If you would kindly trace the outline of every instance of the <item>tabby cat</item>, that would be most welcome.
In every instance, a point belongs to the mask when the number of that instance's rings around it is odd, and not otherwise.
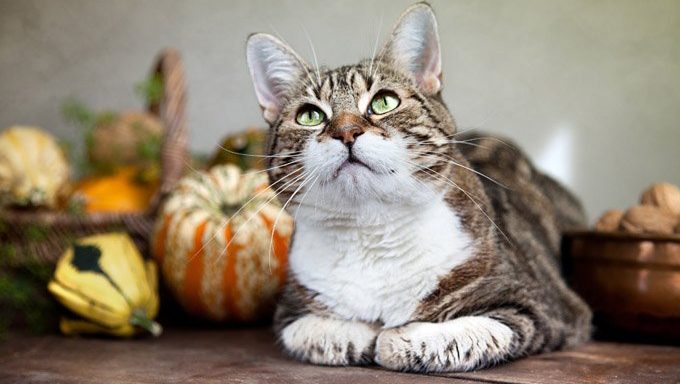
[[[281,40],[267,34],[252,34],[247,41],[247,59],[257,98],[271,130],[268,154],[270,183],[297,223],[289,254],[289,277],[275,315],[275,330],[284,350],[297,359],[323,365],[356,365],[376,363],[388,369],[421,372],[469,371],[532,354],[572,346],[589,339],[591,314],[585,303],[560,279],[558,255],[561,231],[584,224],[584,215],[577,200],[553,180],[537,171],[520,151],[492,137],[461,137],[441,95],[441,58],[436,18],[430,6],[421,2],[408,8],[401,16],[384,48],[372,59],[334,69],[321,69],[310,66]]]

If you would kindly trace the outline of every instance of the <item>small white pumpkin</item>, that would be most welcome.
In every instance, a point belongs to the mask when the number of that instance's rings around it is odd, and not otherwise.
[[[0,203],[7,203],[17,205],[45,206],[54,207],[57,202],[57,193],[69,178],[69,166],[63,152],[53,137],[39,128],[22,126],[14,126],[0,133]]]

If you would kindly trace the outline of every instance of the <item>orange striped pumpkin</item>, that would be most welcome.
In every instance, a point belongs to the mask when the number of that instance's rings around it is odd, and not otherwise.
[[[165,282],[183,307],[191,314],[218,321],[246,321],[257,320],[271,314],[274,306],[274,298],[282,287],[286,276],[288,246],[293,227],[292,218],[283,211],[268,184],[266,175],[261,172],[243,172],[233,164],[213,167],[209,172],[198,172],[181,180],[165,204],[157,221],[151,245],[154,256],[160,266]]]

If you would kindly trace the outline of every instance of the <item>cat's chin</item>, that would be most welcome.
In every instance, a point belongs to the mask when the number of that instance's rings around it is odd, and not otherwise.
[[[368,205],[382,204],[417,205],[430,201],[434,197],[431,191],[419,188],[420,184],[405,175],[395,174],[386,174],[371,170],[370,166],[349,163],[338,168],[337,176],[315,184],[305,201],[312,205],[321,203],[329,209],[346,212],[365,209]],[[326,202],[333,202],[332,207],[327,206]]]
[[[369,132],[360,136],[350,149],[338,140],[310,140],[304,152],[304,167],[312,173],[309,190],[301,192],[300,202],[304,198],[308,205],[333,205],[328,207],[314,207],[316,211],[325,208],[346,212],[362,209],[371,204],[402,204],[414,205],[432,200],[432,193],[413,177],[408,166],[408,151],[404,142],[395,134],[389,140]]]
[[[368,194],[375,189],[374,185],[378,176],[366,166],[352,163],[344,163],[335,173],[331,181],[337,187],[345,192],[346,196],[350,197],[359,198]]]

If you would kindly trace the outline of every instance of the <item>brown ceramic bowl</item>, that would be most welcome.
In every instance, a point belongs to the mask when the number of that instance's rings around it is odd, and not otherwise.
[[[673,343],[680,342],[680,236],[636,235],[627,233],[571,232],[564,235],[563,248],[564,272],[570,284],[593,309],[597,337],[625,340],[650,340]]]

